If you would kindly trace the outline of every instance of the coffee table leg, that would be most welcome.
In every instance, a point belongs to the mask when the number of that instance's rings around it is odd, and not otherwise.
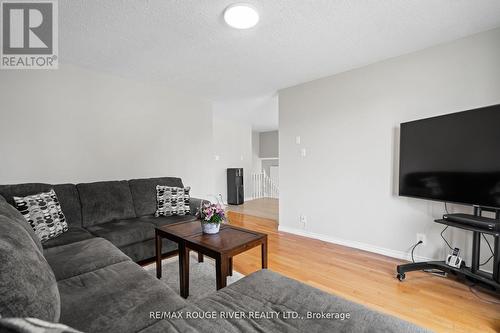
[[[226,281],[228,266],[228,258],[225,256],[218,256],[216,259],[216,289],[218,290],[224,288],[226,285]]]
[[[189,295],[189,250],[182,241],[179,245],[179,272],[180,290],[180,294],[183,298],[187,298]]]
[[[268,262],[267,243],[267,236],[263,241],[261,247],[261,255],[262,265],[262,269],[267,269],[268,267]]]
[[[162,265],[161,261],[162,251],[162,240],[157,231],[155,231],[156,253],[156,274],[158,279],[161,279],[162,273]]]
[[[204,257],[202,253],[198,252],[198,262],[200,263],[204,262]]]
[[[228,275],[231,276],[233,275],[233,259],[231,256],[228,260]]]

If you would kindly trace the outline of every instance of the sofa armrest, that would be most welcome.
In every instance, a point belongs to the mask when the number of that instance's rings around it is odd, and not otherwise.
[[[205,203],[210,204],[210,201],[203,199],[195,198],[191,197],[190,200],[190,209],[191,215],[194,215],[199,216],[199,210],[202,203]]]

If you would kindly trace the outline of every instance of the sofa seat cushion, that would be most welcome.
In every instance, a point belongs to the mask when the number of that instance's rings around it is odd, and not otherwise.
[[[45,249],[77,242],[87,239],[94,238],[94,236],[84,229],[77,227],[70,227],[67,231],[55,238],[49,240],[43,243],[43,246]]]
[[[184,306],[186,302],[165,284],[147,272],[140,266],[130,261],[125,261],[94,271],[63,280],[58,282],[61,299],[61,322],[74,328],[86,332],[101,332],[116,333],[136,332],[155,323],[155,320],[150,318],[150,311],[174,311]]]
[[[136,217],[135,213],[131,192],[127,181],[103,181],[105,182],[85,183],[77,184],[77,188],[80,196],[82,211],[82,223],[84,227],[105,223],[117,219],[126,219]]]
[[[130,219],[118,220],[86,228],[92,233],[97,236],[102,237],[112,242],[115,246],[120,247],[147,240],[154,239],[154,226],[152,223],[140,221],[137,217]]]
[[[177,215],[173,216],[161,216],[157,217],[153,216],[144,216],[137,219],[140,221],[154,224],[157,227],[175,223],[196,221],[194,220],[198,219],[194,216],[190,215]]]
[[[294,319],[281,317],[267,319],[259,318],[231,319],[219,318],[212,320],[182,319],[163,320],[141,332],[189,332],[193,331],[208,332],[356,332],[427,332],[427,331],[400,319],[371,310],[361,305],[340,298],[268,270],[261,270],[246,277],[215,293],[194,302],[180,310],[181,314],[189,311],[201,312],[210,311],[232,313],[239,311],[246,313],[254,312],[263,313],[282,313],[287,311],[298,313],[299,317]],[[331,319],[321,318],[307,319],[307,312],[318,313],[349,314],[349,319]]]
[[[55,274],[56,280],[63,280],[78,275],[86,273],[114,264],[125,261],[132,260],[111,243],[103,238],[93,238],[61,246],[53,247],[45,250],[44,255]]]
[[[154,259],[156,255],[155,244],[155,239],[151,239],[146,241],[136,243],[125,246],[120,248],[121,251],[131,258],[134,262],[141,262],[141,261]],[[171,241],[163,237],[162,242],[162,254],[166,254],[178,249],[177,243]]]

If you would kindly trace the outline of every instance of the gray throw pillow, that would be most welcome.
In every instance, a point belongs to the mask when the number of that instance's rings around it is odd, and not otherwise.
[[[23,197],[13,197],[14,202],[16,207],[29,223],[42,243],[54,238],[60,235],[68,230],[68,225],[55,192],[52,188],[49,192],[44,192]]]
[[[157,196],[157,209],[155,215],[156,217],[161,216],[183,215],[190,214],[190,187],[180,188],[182,187],[174,187],[158,185],[156,186]]]

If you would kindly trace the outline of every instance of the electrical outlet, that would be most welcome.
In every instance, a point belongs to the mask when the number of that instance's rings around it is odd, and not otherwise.
[[[301,148],[300,153],[301,151],[301,156],[304,157],[306,157],[307,153],[306,148]]]
[[[425,245],[426,243],[426,235],[422,233],[417,233],[417,242],[422,241],[422,245]]]
[[[297,145],[300,145],[301,143],[301,137],[300,136],[296,136],[295,141]]]
[[[301,223],[303,228],[305,229],[306,227],[307,221],[307,217],[304,215],[300,215],[299,220],[300,218],[300,223]]]

